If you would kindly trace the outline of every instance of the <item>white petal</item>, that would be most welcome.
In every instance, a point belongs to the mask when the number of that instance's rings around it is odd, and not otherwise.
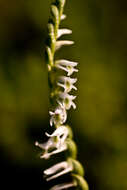
[[[56,51],[62,47],[62,46],[66,45],[66,46],[74,44],[74,42],[72,41],[64,40],[60,40],[62,41],[57,41],[56,44],[55,51]]]
[[[63,88],[65,88],[65,85],[58,82],[57,81],[57,85]]]
[[[76,88],[73,84],[71,89],[77,90],[77,86]]]
[[[37,142],[34,144],[40,148],[45,150],[47,145],[47,143],[45,143],[41,144]]]
[[[67,19],[65,18],[68,17],[64,14],[61,16],[61,20]]]
[[[60,60],[55,61],[56,65],[59,65],[70,66],[74,67],[78,65],[78,63],[76,62],[74,62],[67,60],[62,59]]]
[[[56,178],[61,176],[72,171],[72,167],[68,167],[68,168],[64,170],[53,176],[46,179],[48,181],[49,181]]]
[[[57,102],[62,109],[64,109],[64,106],[58,99]]]
[[[68,69],[66,67],[59,65],[56,66],[56,67],[67,72],[68,72]]]
[[[50,111],[49,112],[49,113],[51,116],[54,115],[54,112]]]
[[[70,78],[71,83],[73,84],[77,82],[77,78],[74,79]]]
[[[67,149],[67,145],[65,144],[63,145],[59,148],[54,151],[53,151],[49,153],[47,153],[47,152],[40,157],[41,158],[47,159],[51,157],[52,155],[57,154],[66,150]]]
[[[69,70],[66,72],[68,72],[67,76],[71,76],[73,73],[74,72],[78,72],[78,69],[72,68],[66,70]]]
[[[55,137],[60,136],[63,134],[68,134],[68,128],[64,126],[61,126],[55,130],[51,135],[47,133],[45,134],[49,137],[54,137],[57,136]]]
[[[50,119],[50,126],[53,126],[54,120],[54,118],[52,116]]]
[[[69,100],[73,100],[77,97],[76,96],[70,95],[67,93],[61,93],[60,96],[63,100],[64,99],[68,98]]]
[[[66,29],[60,29],[58,30],[58,34],[57,38],[59,38],[63,35],[70,34],[72,33],[72,30]]]
[[[52,176],[47,178],[46,180],[49,181],[56,178],[61,176],[72,171],[73,170],[73,166],[68,164],[68,162],[65,168],[64,165],[62,168],[62,165],[60,169],[59,167],[59,171],[61,169],[63,169],[63,171],[59,172],[56,174]],[[57,172],[56,170],[55,174]]]
[[[71,183],[65,183],[57,185],[56,185],[49,190],[61,190],[70,188],[75,186],[77,185],[73,182],[69,182]]]
[[[60,172],[57,174],[53,176],[46,179],[48,181],[52,180],[65,174],[70,172],[71,171],[73,170],[70,168],[68,168],[64,170],[65,171]]]
[[[39,146],[39,144],[36,140],[35,145],[35,146]]]
[[[50,158],[50,154],[46,152],[44,155],[40,156],[41,159],[49,159]]]
[[[41,144],[37,142],[36,141],[35,145],[44,150],[48,150],[50,148],[55,146],[55,142],[50,138],[48,141],[42,144]]]
[[[67,168],[68,167],[68,163],[65,161],[57,164],[56,164],[48,169],[47,168],[44,172],[45,175],[49,175],[53,174],[57,172],[63,168]]]
[[[59,79],[60,81],[65,83],[68,82],[71,84],[73,84],[77,82],[77,78],[72,78],[64,76],[60,76]]]
[[[71,104],[74,109],[76,109],[76,105],[73,101],[72,104]]]

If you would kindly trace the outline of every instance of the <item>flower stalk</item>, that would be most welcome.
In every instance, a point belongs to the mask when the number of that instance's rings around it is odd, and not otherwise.
[[[73,32],[69,29],[63,28],[61,30],[60,25],[61,21],[67,17],[63,13],[64,8],[66,0],[55,0],[51,5],[51,15],[48,24],[48,36],[46,48],[46,59],[48,71],[49,85],[50,89],[51,111],[49,111],[50,117],[50,126],[56,130],[51,134],[45,133],[49,140],[46,142],[41,144],[37,142],[34,144],[42,149],[42,153],[41,158],[48,159],[52,156],[60,153],[65,151],[66,156],[66,160],[56,164],[52,166],[44,171],[44,175],[47,181],[53,180],[58,178],[69,173],[71,177],[71,181],[66,183],[58,184],[51,188],[50,190],[61,190],[68,189],[73,187],[78,190],[88,190],[88,186],[87,183],[83,177],[84,175],[84,170],[81,164],[76,160],[77,152],[77,148],[75,143],[72,138],[73,138],[73,134],[71,128],[66,124],[67,118],[67,112],[72,108],[76,109],[76,105],[74,102],[76,96],[70,94],[72,90],[77,90],[75,83],[77,82],[77,78],[71,78],[74,72],[78,72],[78,68],[77,70],[76,67],[79,63],[71,61],[65,59],[55,60],[55,54],[60,48],[64,46],[68,46],[74,44],[74,41],[64,40],[58,40],[61,36],[70,34]],[[59,76],[59,71],[63,72],[63,76]]]

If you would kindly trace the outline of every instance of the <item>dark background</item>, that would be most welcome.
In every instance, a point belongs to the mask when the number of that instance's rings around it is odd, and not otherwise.
[[[76,102],[77,106],[76,111],[70,110],[68,118],[68,122],[73,128],[75,140],[78,146],[78,158],[84,166],[86,173],[86,178],[89,184],[91,190],[127,190],[127,67],[126,63],[127,51],[127,5],[125,0],[110,0],[67,0],[65,11],[68,16],[62,25],[73,30],[73,34],[68,38],[75,40],[75,45],[70,48],[63,48],[59,53],[59,57],[74,60],[80,62],[79,66],[78,81],[77,85],[78,89]],[[49,119],[48,112],[49,108],[47,74],[47,70],[44,60],[44,45],[47,34],[46,29],[49,16],[50,0],[0,0],[0,144],[1,182],[1,188],[3,184],[3,189],[20,189],[50,189],[42,178],[42,171],[51,165],[53,161],[44,161],[39,159],[39,150],[33,145],[36,140],[43,141],[43,135],[47,128]]]

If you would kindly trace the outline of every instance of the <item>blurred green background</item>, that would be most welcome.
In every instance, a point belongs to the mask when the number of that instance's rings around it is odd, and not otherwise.
[[[75,40],[75,45],[70,48],[63,48],[58,55],[59,57],[79,61],[78,84],[77,107],[76,111],[70,110],[68,118],[68,122],[73,128],[76,142],[78,146],[78,158],[83,164],[86,171],[86,178],[89,184],[91,190],[127,190],[127,77],[127,67],[126,63],[127,51],[127,6],[126,1],[110,0],[68,0],[65,11],[68,16],[66,20],[62,23],[63,27],[67,27],[73,30],[73,34],[69,38]],[[44,59],[44,50],[47,33],[46,29],[49,16],[50,0],[0,0],[0,136],[1,166],[2,180],[5,190],[10,184],[10,189],[30,188],[33,189],[44,189],[45,182],[42,179],[42,170],[50,165],[50,161],[44,161],[39,159],[39,150],[35,148],[34,143],[37,139],[43,141],[43,135],[49,124],[49,119],[48,112],[49,108],[47,75],[47,71]],[[45,189],[49,189],[46,185]]]

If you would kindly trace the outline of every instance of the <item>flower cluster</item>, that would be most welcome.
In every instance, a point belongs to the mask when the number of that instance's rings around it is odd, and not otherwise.
[[[72,139],[73,135],[71,128],[66,124],[67,116],[67,111],[72,107],[76,110],[76,105],[74,101],[76,97],[71,94],[71,90],[77,90],[75,84],[77,80],[76,78],[71,78],[71,76],[74,72],[78,72],[78,69],[76,69],[76,65],[79,63],[63,59],[55,60],[55,52],[63,46],[67,45],[71,45],[75,42],[66,40],[59,40],[60,37],[67,34],[71,34],[73,32],[69,29],[59,29],[60,22],[66,18],[66,15],[63,14],[64,4],[65,6],[65,0],[56,0],[51,6],[51,16],[49,20],[48,27],[48,37],[46,51],[46,59],[48,68],[49,78],[49,82],[51,93],[50,92],[51,97],[52,109],[49,113],[50,115],[50,126],[56,128],[52,134],[45,133],[48,138],[47,142],[41,144],[37,142],[34,144],[42,149],[41,158],[48,159],[52,156],[59,153],[63,152],[67,153],[67,157],[66,161],[63,161],[52,166],[44,171],[44,175],[47,182],[48,181],[55,179],[68,173],[70,174],[72,179],[71,182],[61,183],[63,184],[56,185],[49,190],[57,190],[68,189],[74,187],[82,190],[88,190],[88,186],[86,182],[83,177],[84,175],[84,171],[82,165],[76,160],[77,150],[75,143]],[[59,76],[59,71],[64,74]]]

